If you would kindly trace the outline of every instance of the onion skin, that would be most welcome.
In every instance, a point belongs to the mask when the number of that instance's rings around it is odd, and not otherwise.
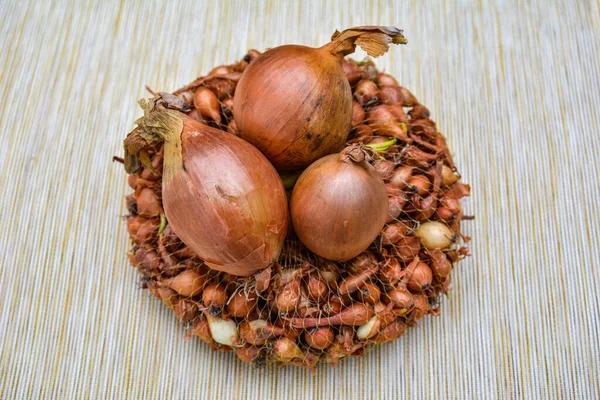
[[[364,159],[365,155],[359,145],[352,145],[339,154],[329,155],[315,162],[301,174],[294,188],[290,203],[291,216],[294,229],[299,238],[311,251],[324,258],[336,261],[345,261],[355,257],[366,249],[378,236],[386,221],[388,205],[387,195],[383,181],[377,173]]]
[[[332,344],[333,344],[335,333],[334,335],[334,330],[330,327],[323,327],[304,331],[304,338],[307,344],[312,348],[320,350],[324,350]]]
[[[237,137],[203,125],[176,111],[164,108],[160,95],[151,100],[140,102],[146,115],[138,121],[139,127],[146,136],[165,140],[162,198],[167,220],[178,237],[211,268],[240,276],[248,276],[266,267],[278,258],[289,224],[287,200],[284,188],[278,174],[265,157],[255,148]]]
[[[372,56],[376,57],[385,53],[391,43],[399,44],[407,42],[397,28],[373,27],[358,27],[335,33],[331,42],[319,48],[291,45],[280,46],[262,53],[246,68],[236,88],[233,111],[234,118],[243,138],[257,147],[279,171],[291,171],[304,168],[323,156],[339,151],[345,142],[350,131],[352,116],[352,92],[342,64],[344,56],[355,51],[355,40]]]

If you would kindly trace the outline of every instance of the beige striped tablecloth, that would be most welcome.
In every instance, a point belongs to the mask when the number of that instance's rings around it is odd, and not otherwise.
[[[596,1],[340,1],[177,2],[173,1],[0,1],[0,399],[56,398],[143,399],[163,398],[256,399],[535,398],[600,398],[600,177],[600,3]],[[477,219],[465,225],[473,254],[454,272],[454,292],[444,302],[440,318],[428,318],[399,341],[375,349],[362,358],[345,361],[337,368],[322,368],[314,375],[299,369],[256,369],[238,362],[232,354],[214,353],[197,340],[184,341],[185,328],[156,300],[138,288],[139,275],[128,265],[123,196],[128,192],[123,171],[110,157],[122,153],[122,140],[140,113],[135,101],[145,95],[144,85],[169,92],[216,65],[240,59],[248,48],[262,49],[286,43],[323,45],[334,30],[364,24],[401,26],[410,44],[394,49],[376,63],[413,91],[429,108],[448,140],[460,170],[474,189],[464,208]]]

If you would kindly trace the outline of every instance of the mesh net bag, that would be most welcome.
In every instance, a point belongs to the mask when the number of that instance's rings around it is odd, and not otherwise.
[[[353,115],[348,144],[358,143],[368,150],[369,161],[384,180],[388,197],[388,217],[382,232],[366,251],[348,262],[335,262],[323,259],[307,249],[290,230],[278,261],[251,276],[239,277],[211,269],[179,239],[169,224],[163,211],[161,195],[163,159],[163,144],[149,144],[134,131],[126,139],[137,144],[142,164],[133,168],[127,182],[134,191],[126,197],[128,231],[132,245],[129,259],[142,275],[142,286],[174,312],[177,319],[189,329],[188,338],[197,337],[215,350],[234,351],[241,360],[258,366],[269,364],[302,366],[314,370],[319,363],[336,364],[342,357],[363,355],[371,346],[396,340],[425,316],[440,314],[440,297],[451,289],[450,274],[455,264],[469,254],[465,245],[469,239],[460,232],[460,221],[471,218],[463,214],[459,199],[469,195],[470,187],[461,182],[444,137],[430,118],[430,111],[391,76],[378,71],[370,58],[360,63],[346,57],[343,66],[353,93]],[[232,117],[233,95],[242,71],[261,53],[253,49],[237,64],[220,66],[173,93],[181,103],[180,109],[199,122],[235,135],[239,133]],[[289,194],[298,175],[282,174],[281,178]]]

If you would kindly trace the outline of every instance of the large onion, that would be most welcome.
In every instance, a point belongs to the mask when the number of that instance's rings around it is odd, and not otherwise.
[[[390,43],[407,43],[401,31],[393,27],[363,26],[334,33],[331,42],[319,48],[291,45],[277,47],[267,51],[254,60],[245,70],[237,86],[234,98],[233,114],[242,138],[253,144],[262,151],[278,170],[295,170],[303,168],[325,155],[339,151],[345,142],[351,128],[352,110],[352,92],[342,66],[343,57],[353,52],[357,43],[371,56],[378,57],[387,51]]]
[[[387,218],[388,201],[384,182],[375,170],[366,160],[366,153],[357,143],[346,148],[340,153],[327,156],[311,164],[300,176],[294,188],[290,203],[290,209],[293,226],[298,237],[311,251],[324,258],[336,261],[346,261],[360,254],[374,241],[381,231]]]
[[[279,256],[288,227],[288,207],[284,188],[276,171],[264,156],[253,146],[234,136],[201,124],[179,112],[164,107],[174,107],[169,95],[159,95],[153,99],[139,101],[146,115],[137,121],[140,136],[151,143],[158,139],[165,140],[162,197],[165,213],[169,224],[178,237],[212,268],[235,275],[246,276],[266,267]],[[126,140],[126,150],[132,154],[134,149],[129,147]]]

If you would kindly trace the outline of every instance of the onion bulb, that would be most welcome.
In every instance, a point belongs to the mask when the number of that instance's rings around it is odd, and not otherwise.
[[[368,248],[380,233],[387,218],[388,201],[384,182],[374,169],[366,160],[367,155],[360,145],[354,143],[340,153],[327,156],[315,162],[301,174],[295,186],[291,197],[290,206],[293,227],[298,237],[312,252],[326,259],[337,261],[345,261],[355,257]]]
[[[288,207],[284,188],[278,174],[265,157],[255,148],[246,142],[232,135],[203,125],[175,110],[169,95],[159,93],[154,99],[139,101],[146,115],[137,121],[140,136],[150,143],[165,140],[162,197],[165,214],[169,224],[178,237],[211,268],[235,275],[246,276],[265,268],[279,256],[288,227]],[[127,157],[135,157],[136,145],[126,140],[125,144]]]
[[[345,142],[350,131],[352,116],[352,93],[342,65],[344,56],[353,53],[357,43],[371,56],[378,57],[387,51],[390,43],[399,44],[407,43],[401,31],[393,27],[364,26],[348,29],[334,34],[330,43],[318,48],[295,45],[280,46],[262,53],[246,68],[236,88],[234,99],[233,115],[242,138],[256,146],[272,163],[279,170],[296,170],[304,168],[325,155],[339,151]]]
[[[420,225],[420,227],[414,232],[415,236],[419,237],[423,246],[429,250],[439,249],[443,249],[449,246],[453,238],[453,232],[444,224],[437,221],[429,221]]]

